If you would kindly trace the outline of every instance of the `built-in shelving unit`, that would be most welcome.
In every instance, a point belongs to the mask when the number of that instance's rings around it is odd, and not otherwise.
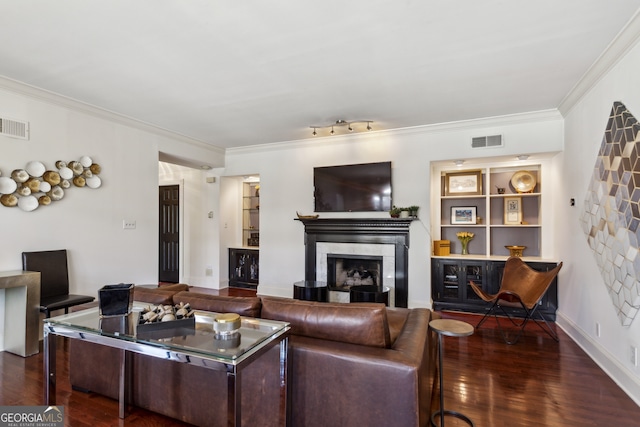
[[[469,244],[469,252],[476,255],[495,256],[509,256],[509,250],[504,246],[517,245],[526,246],[525,256],[534,257],[543,257],[546,251],[543,245],[543,189],[542,163],[530,163],[529,164],[499,165],[454,169],[441,168],[435,171],[435,178],[439,184],[437,189],[438,199],[433,202],[436,209],[434,217],[439,218],[433,231],[434,240],[449,240],[451,244],[451,254],[461,254],[461,244],[455,234],[462,231],[474,232],[475,236]],[[480,194],[468,195],[451,195],[446,192],[448,175],[466,173],[473,175],[479,173]],[[526,171],[535,177],[536,183],[531,192],[519,193],[511,183],[511,179],[518,171]],[[468,208],[474,208],[478,221],[467,223],[458,223],[452,220],[452,208]],[[509,215],[518,218],[516,223],[512,218],[507,218],[508,209],[514,202],[517,209]],[[505,191],[499,193],[499,188]]]
[[[243,221],[242,219],[243,228],[242,232],[243,236],[243,245],[251,247],[255,247],[259,246],[259,242],[260,224],[259,219],[260,197],[259,193],[260,187],[260,182],[243,182],[243,200],[242,209]]]
[[[451,162],[441,162],[432,164],[432,240],[450,240],[450,255],[431,256],[432,276],[431,286],[434,308],[478,312],[483,313],[488,305],[476,295],[468,283],[472,280],[488,293],[495,293],[499,288],[504,264],[510,253],[506,246],[526,246],[522,258],[535,270],[550,270],[558,264],[554,258],[552,243],[553,223],[551,204],[552,187],[548,185],[551,158],[540,155],[537,159],[525,162],[512,158],[480,159],[466,162],[458,167]],[[540,311],[554,320],[557,306],[557,278],[540,304]],[[535,186],[530,186],[527,192],[518,192],[512,183],[513,176],[523,176],[522,170],[535,180]],[[474,237],[468,245],[469,254],[461,255],[462,245],[456,234],[463,231],[474,233]],[[468,215],[469,211],[475,213],[475,219]],[[518,314],[518,310],[514,309],[512,314]]]

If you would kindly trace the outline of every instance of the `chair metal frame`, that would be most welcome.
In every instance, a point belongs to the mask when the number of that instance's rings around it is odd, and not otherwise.
[[[530,267],[520,257],[511,257],[506,261],[499,291],[493,295],[486,293],[472,281],[468,281],[474,291],[482,300],[493,303],[484,316],[476,326],[478,330],[491,314],[495,317],[499,331],[504,341],[511,345],[517,343],[523,333],[527,323],[531,320],[557,342],[559,340],[558,336],[542,313],[537,310],[544,295],[562,267],[562,261],[554,268],[548,271],[537,271]],[[514,338],[510,338],[501,325],[498,315],[498,309],[519,329]],[[512,308],[520,308],[524,310],[525,316],[523,320],[519,322],[515,320],[514,316],[508,313],[505,307]],[[533,316],[539,316],[538,320]]]

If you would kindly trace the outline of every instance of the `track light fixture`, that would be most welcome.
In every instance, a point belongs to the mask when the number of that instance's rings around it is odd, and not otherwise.
[[[336,132],[334,128],[337,127],[346,127],[349,132],[352,132],[356,129],[351,125],[358,124],[362,124],[366,123],[366,130],[370,131],[373,129],[371,125],[374,121],[368,120],[347,121],[340,119],[334,123],[326,125],[314,125],[309,127],[313,129],[312,135],[317,137],[318,133],[316,130],[326,128],[331,128],[330,135],[334,135]]]

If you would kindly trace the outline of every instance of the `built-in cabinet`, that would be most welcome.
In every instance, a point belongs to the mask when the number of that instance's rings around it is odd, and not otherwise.
[[[499,261],[475,259],[462,260],[458,259],[432,258],[432,295],[435,310],[453,310],[482,313],[486,312],[490,305],[478,297],[469,284],[471,280],[489,294],[496,294],[500,287],[505,261]],[[557,307],[557,276],[543,298],[537,310],[544,314],[547,319],[554,320]],[[526,262],[529,266],[538,271],[547,271],[554,268],[558,264],[551,262]],[[506,308],[507,311],[516,316],[521,316],[525,313],[520,309]]]
[[[259,281],[259,250],[255,249],[239,248],[229,248],[229,287],[249,288],[256,289]]]
[[[507,246],[525,246],[522,259],[534,269],[547,270],[557,266],[552,243],[553,223],[550,192],[554,190],[549,186],[550,157],[540,156],[537,160],[520,161],[514,158],[477,159],[475,164],[469,161],[457,166],[452,162],[440,162],[432,165],[432,236],[433,240],[450,240],[450,254],[435,256],[431,258],[432,278],[432,298],[435,309],[457,310],[484,313],[489,305],[477,296],[469,284],[471,280],[491,295],[499,290],[505,261],[511,255]],[[554,319],[557,306],[557,278],[551,286],[538,309],[550,319]],[[462,244],[456,234],[461,232],[470,232],[475,235],[468,245],[468,254],[462,254]],[[520,310],[512,310],[517,316]]]

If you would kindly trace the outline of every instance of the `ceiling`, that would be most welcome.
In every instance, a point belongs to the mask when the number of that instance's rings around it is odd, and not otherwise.
[[[556,108],[640,7],[640,0],[542,0],[532,1],[486,0],[358,0],[344,1],[276,0],[271,2],[256,0],[108,0],[100,1],[0,0],[0,75],[154,125],[220,147],[227,148],[312,138],[310,125],[330,124],[338,120],[373,120],[373,130],[393,129]],[[367,126],[353,125],[357,132]],[[326,136],[329,128],[317,132]]]

